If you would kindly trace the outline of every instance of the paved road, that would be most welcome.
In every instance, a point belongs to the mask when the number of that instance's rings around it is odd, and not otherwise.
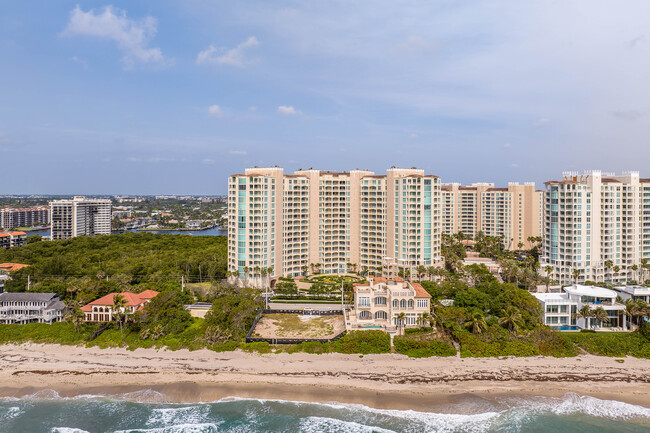
[[[292,309],[298,309],[311,308],[315,310],[341,310],[341,304],[331,304],[309,303],[270,303],[269,308],[273,310]]]

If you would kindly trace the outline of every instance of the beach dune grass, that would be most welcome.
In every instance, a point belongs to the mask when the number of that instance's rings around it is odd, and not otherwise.
[[[306,316],[298,314],[272,313],[263,316],[258,323],[254,331],[254,336],[264,338],[320,338],[327,339],[335,336],[344,330],[343,317],[338,315],[326,316]]]

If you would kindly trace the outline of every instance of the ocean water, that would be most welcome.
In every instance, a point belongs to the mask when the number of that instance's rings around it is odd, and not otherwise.
[[[229,398],[215,402],[174,404],[165,402],[164,396],[154,391],[146,391],[110,396],[82,396],[62,399],[55,391],[42,391],[23,398],[5,398],[0,400],[0,432],[53,433],[115,432],[128,433],[296,432],[348,432],[352,433],[385,432],[650,432],[650,409],[620,402],[568,394],[561,398],[534,398],[504,399],[494,402],[472,400],[449,407],[451,413],[444,413],[373,409],[365,406],[330,403],[326,404],[275,400]]]

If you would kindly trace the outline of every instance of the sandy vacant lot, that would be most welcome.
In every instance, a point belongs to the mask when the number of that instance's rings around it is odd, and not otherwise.
[[[252,336],[259,338],[290,338],[329,339],[339,334],[345,330],[343,315],[314,316],[310,315],[288,314],[279,314],[269,314],[262,317],[255,328]]]

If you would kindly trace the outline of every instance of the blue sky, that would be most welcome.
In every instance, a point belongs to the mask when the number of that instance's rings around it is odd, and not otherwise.
[[[288,171],[309,167],[339,170],[364,167],[383,174],[388,166],[416,166],[441,177],[444,182],[541,182],[559,177],[563,170],[602,169],[608,171],[638,170],[649,177],[650,143],[650,4],[647,0],[477,1],[235,1],[137,1],[7,2],[0,17],[0,151],[6,161],[0,173],[1,193],[102,194],[224,194],[227,175],[254,165],[281,165]]]

